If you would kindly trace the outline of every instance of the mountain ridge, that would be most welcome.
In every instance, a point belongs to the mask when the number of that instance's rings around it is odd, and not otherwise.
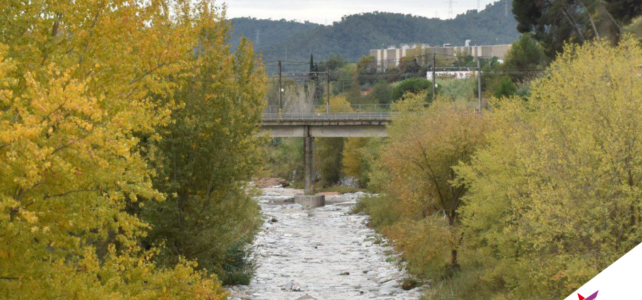
[[[231,40],[232,44],[237,43],[242,35],[255,42],[255,51],[262,54],[265,62],[270,62],[278,60],[303,62],[308,61],[311,54],[318,60],[326,59],[332,54],[338,54],[348,61],[358,61],[361,56],[368,55],[370,49],[380,48],[405,43],[423,43],[433,45],[441,45],[448,42],[454,45],[463,45],[465,40],[470,39],[473,45],[502,44],[510,44],[518,38],[519,34],[516,29],[517,23],[512,14],[505,15],[504,1],[511,0],[503,0],[487,5],[483,11],[471,10],[452,19],[446,20],[396,13],[376,12],[364,13],[346,16],[340,21],[327,26],[308,22],[303,23],[281,20],[262,20],[250,18],[237,18],[231,20],[234,30]],[[256,30],[260,32],[260,42],[256,43]]]

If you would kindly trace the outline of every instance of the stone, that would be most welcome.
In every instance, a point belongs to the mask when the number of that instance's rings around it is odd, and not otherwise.
[[[307,208],[312,208],[321,207],[325,206],[325,196],[319,195],[298,195],[294,197],[294,201],[295,203]]]
[[[368,217],[364,215],[353,215],[349,213],[357,198],[368,196],[364,193],[329,197],[333,204],[313,209],[306,208],[300,204],[290,203],[275,204],[274,200],[290,198],[303,194],[303,191],[286,188],[263,188],[262,195],[254,198],[260,205],[266,221],[251,245],[254,250],[254,257],[258,266],[249,286],[229,287],[230,299],[240,300],[259,299],[319,299],[356,300],[376,299],[397,300],[418,300],[421,296],[421,287],[416,287],[409,291],[402,290],[400,281],[408,277],[405,271],[399,271],[394,262],[386,261],[387,256],[385,251],[392,248],[373,243],[378,235],[373,230],[365,226]],[[270,222],[274,217],[279,222]]]
[[[260,188],[281,187],[285,187],[289,186],[289,182],[287,180],[280,178],[262,178],[254,180],[254,184],[258,187]]]

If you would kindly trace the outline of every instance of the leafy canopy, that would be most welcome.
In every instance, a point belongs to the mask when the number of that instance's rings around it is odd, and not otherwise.
[[[579,287],[642,241],[641,219],[642,167],[642,118],[642,84],[639,67],[642,63],[642,48],[629,36],[616,47],[601,43],[576,46],[569,45],[552,65],[548,74],[534,82],[529,102],[510,100],[500,101],[490,117],[496,129],[489,134],[490,146],[476,154],[472,162],[458,170],[469,190],[462,216],[470,246],[481,256],[488,256],[487,262],[495,262],[486,268],[482,277],[485,282],[503,282],[507,298],[562,298]]]

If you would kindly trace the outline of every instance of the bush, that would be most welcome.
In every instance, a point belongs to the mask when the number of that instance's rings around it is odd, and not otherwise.
[[[364,212],[370,216],[370,226],[380,229],[390,226],[397,222],[401,218],[401,214],[396,208],[396,200],[393,198],[387,197],[383,195],[371,196],[363,198],[359,201],[353,210],[353,213]]]
[[[392,93],[392,101],[396,101],[400,99],[407,93],[411,93],[416,94],[426,91],[426,102],[432,101],[432,82],[428,80],[421,78],[411,78],[405,80],[401,82],[393,88]]]
[[[249,242],[248,238],[244,238],[238,240],[230,245],[227,250],[225,255],[222,260],[221,274],[219,277],[224,285],[249,285],[252,278],[253,277],[257,267],[256,261],[253,256],[253,248],[249,247]]]
[[[421,278],[439,278],[449,275],[450,236],[447,219],[445,221],[443,217],[433,216],[428,218],[417,220],[405,218],[398,221],[382,230],[385,236],[392,240],[396,249],[401,252],[401,257],[408,262],[408,272]]]

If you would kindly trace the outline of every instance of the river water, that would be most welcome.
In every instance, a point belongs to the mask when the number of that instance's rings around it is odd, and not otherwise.
[[[349,214],[350,209],[364,193],[360,193],[326,197],[327,205],[320,208],[306,209],[297,204],[289,203],[294,195],[302,191],[283,188],[262,188],[262,196],[258,197],[265,219],[265,223],[254,241],[255,256],[259,267],[250,285],[230,287],[233,300],[244,299],[267,299],[271,300],[292,299],[385,299],[414,300],[420,298],[420,287],[407,291],[400,288],[401,281],[408,275],[399,268],[392,255],[392,248],[381,243],[374,231],[366,226],[367,216]]]

